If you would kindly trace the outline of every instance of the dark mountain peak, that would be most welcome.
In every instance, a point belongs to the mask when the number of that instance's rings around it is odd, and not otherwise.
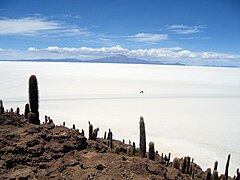
[[[130,58],[122,54],[117,54],[114,56],[112,57],[119,58]]]

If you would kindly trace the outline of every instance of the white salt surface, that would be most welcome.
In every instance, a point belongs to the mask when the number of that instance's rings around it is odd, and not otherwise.
[[[232,154],[229,173],[235,174],[236,168],[240,166],[240,133],[239,129],[240,113],[240,69],[226,68],[193,67],[173,66],[145,65],[110,64],[67,63],[18,62],[0,62],[0,97],[4,102],[5,108],[18,107],[23,111],[25,104],[28,100],[28,79],[31,74],[35,74],[38,79],[39,87],[41,120],[43,121],[45,113],[54,120],[55,124],[59,124],[65,121],[67,126],[71,127],[75,123],[77,128],[88,130],[88,120],[96,127],[100,128],[99,136],[103,136],[104,132],[111,128],[115,139],[135,142],[139,145],[139,117],[144,116],[147,136],[147,142],[154,141],[159,153],[172,153],[172,157],[180,157],[190,155],[204,170],[208,167],[213,168],[214,161],[219,160],[219,171],[223,174],[228,153]],[[140,91],[145,91],[141,95]]]

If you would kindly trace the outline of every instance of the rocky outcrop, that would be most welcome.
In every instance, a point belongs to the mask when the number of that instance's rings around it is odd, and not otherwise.
[[[95,140],[88,140],[80,133],[78,129],[70,129],[64,126],[56,126],[54,123],[37,125],[28,123],[26,119],[22,115],[18,116],[13,113],[6,113],[0,116],[0,179],[88,179],[158,179],[191,179],[190,175],[180,171],[184,161],[184,158],[179,159],[180,166],[180,170],[173,167],[172,163],[166,163],[164,158],[157,153],[155,155],[155,160],[153,161],[146,158],[141,158],[140,150],[136,148],[134,153],[127,155],[127,149],[130,145],[117,140],[113,140],[113,150],[109,147],[107,139],[99,138]],[[191,162],[190,164],[194,169],[194,179],[205,179],[207,173],[203,171],[197,164]]]

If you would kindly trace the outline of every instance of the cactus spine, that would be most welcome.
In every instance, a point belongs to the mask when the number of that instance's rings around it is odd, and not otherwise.
[[[39,104],[38,95],[38,86],[37,79],[35,75],[31,75],[29,79],[29,101],[31,112],[36,114],[36,119],[31,122],[34,124],[38,124],[39,126],[40,122],[39,117],[39,113],[38,111],[39,107],[38,102]]]
[[[149,159],[154,161],[155,159],[155,154],[154,143],[153,142],[149,142]]]
[[[142,116],[140,118],[140,153],[142,157],[146,157],[146,140],[145,125],[144,120]]]
[[[228,157],[225,169],[225,176],[226,180],[228,180],[228,172],[230,159],[231,155],[229,153]]]

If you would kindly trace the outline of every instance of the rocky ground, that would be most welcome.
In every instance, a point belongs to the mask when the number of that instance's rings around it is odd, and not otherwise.
[[[157,153],[155,161],[150,160],[147,158],[141,158],[137,149],[135,155],[127,155],[127,149],[128,145],[116,140],[113,141],[114,147],[118,147],[118,152],[111,150],[108,146],[108,140],[100,138],[96,140],[88,140],[76,129],[72,129],[62,126],[57,126],[53,123],[37,125],[29,124],[23,115],[18,116],[13,113],[6,113],[0,116],[0,179],[104,179],[171,179],[206,179],[207,175],[198,165],[193,162],[190,163],[191,168],[191,172],[186,173],[182,173],[183,158],[180,159],[180,170],[172,167],[172,162],[168,163]],[[223,179],[222,175],[219,179]]]

